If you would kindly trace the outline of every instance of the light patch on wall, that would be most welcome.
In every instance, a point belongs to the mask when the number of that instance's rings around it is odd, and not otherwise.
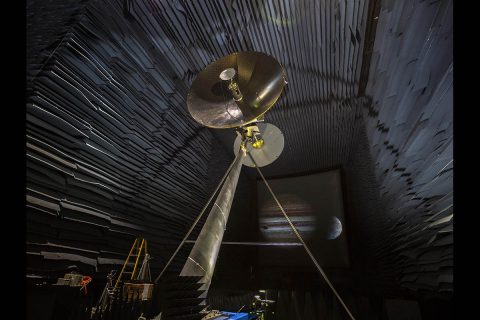
[[[267,240],[277,242],[298,242],[296,237],[284,216],[276,203],[272,198],[264,202],[260,210],[259,217],[259,225],[262,236]],[[315,217],[312,208],[309,203],[298,196],[294,194],[282,194],[277,196],[284,209],[288,214],[292,222],[304,239],[310,239],[315,229]]]
[[[335,267],[348,267],[349,261],[345,224],[341,176],[340,170],[336,169],[324,172],[298,176],[268,179],[269,184],[292,222],[309,247],[313,254],[320,260],[324,266]],[[259,210],[258,215],[261,241],[278,242],[299,242],[296,236],[278,206],[261,180],[259,180],[257,186]],[[272,265],[301,265],[310,263],[302,250],[298,249],[298,255],[291,252],[285,253],[287,249],[283,249],[262,248],[259,252],[261,263]]]
[[[335,240],[336,239],[341,235],[342,231],[342,224],[340,220],[336,217],[332,217],[329,223],[327,239],[331,240]]]

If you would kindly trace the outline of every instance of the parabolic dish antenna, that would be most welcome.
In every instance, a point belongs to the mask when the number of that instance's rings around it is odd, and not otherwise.
[[[193,118],[202,125],[212,128],[237,128],[255,122],[272,107],[280,96],[286,83],[286,77],[284,69],[279,62],[267,54],[256,52],[238,52],[221,58],[208,65],[195,79],[192,84],[187,97],[187,107]]]

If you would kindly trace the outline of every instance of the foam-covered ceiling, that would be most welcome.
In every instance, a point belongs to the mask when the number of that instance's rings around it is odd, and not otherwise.
[[[288,84],[281,98],[264,119],[279,127],[285,135],[285,147],[280,159],[264,169],[267,175],[292,174],[340,166],[344,171],[350,210],[350,228],[355,230],[351,246],[360,271],[367,272],[379,287],[444,292],[452,291],[452,89],[452,1],[240,1],[36,1],[27,1],[27,193],[28,245],[30,273],[38,272],[38,261],[55,261],[58,265],[76,262],[104,271],[119,263],[135,235],[147,236],[158,253],[154,266],[161,267],[188,228],[232,158],[233,131],[206,129],[194,122],[186,111],[185,98],[190,84],[198,72],[211,62],[232,52],[257,51],[268,53],[285,66]],[[247,169],[246,183],[254,177],[254,169]]]

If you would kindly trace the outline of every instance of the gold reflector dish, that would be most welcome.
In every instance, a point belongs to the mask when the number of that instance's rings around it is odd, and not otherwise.
[[[187,97],[187,104],[189,112],[196,121],[205,126],[213,128],[236,128],[254,122],[273,106],[279,97],[286,83],[285,70],[272,56],[256,52],[241,52],[228,55],[208,65],[194,80]]]

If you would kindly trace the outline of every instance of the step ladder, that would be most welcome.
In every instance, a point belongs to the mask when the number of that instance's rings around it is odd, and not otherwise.
[[[114,289],[118,289],[119,286],[125,274],[130,276],[129,280],[135,280],[144,272],[137,272],[138,270],[139,262],[143,252],[143,261],[149,261],[149,256],[147,252],[147,240],[143,238],[136,238],[127,257],[115,284]],[[134,260],[133,270],[128,271],[128,267],[133,262],[130,262],[131,257]]]

